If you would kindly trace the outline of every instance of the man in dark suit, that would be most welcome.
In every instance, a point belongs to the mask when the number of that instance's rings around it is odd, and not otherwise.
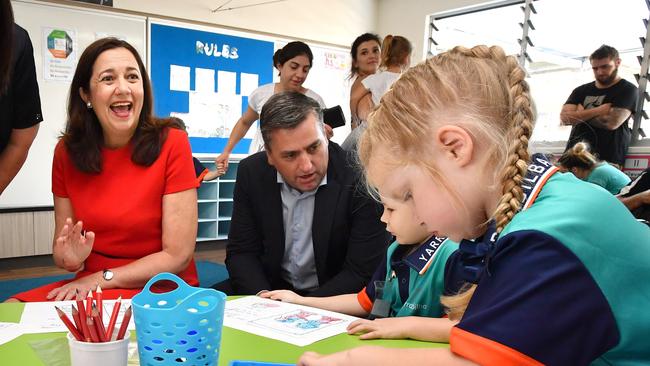
[[[234,205],[228,241],[226,261],[230,279],[212,286],[231,295],[255,294],[262,290],[289,289],[310,296],[326,296],[358,292],[368,281],[383,255],[390,238],[380,220],[381,206],[369,197],[360,181],[360,173],[350,156],[334,143],[328,142],[324,132],[321,109],[316,101],[298,92],[282,92],[270,98],[261,110],[260,123],[266,150],[240,161],[234,192]]]

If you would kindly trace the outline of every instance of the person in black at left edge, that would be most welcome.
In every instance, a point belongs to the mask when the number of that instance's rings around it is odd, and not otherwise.
[[[2,51],[0,58],[0,196],[20,170],[27,158],[29,149],[38,131],[39,123],[43,120],[32,45],[28,33],[21,27],[14,23],[13,11],[9,0],[0,0],[0,47]]]

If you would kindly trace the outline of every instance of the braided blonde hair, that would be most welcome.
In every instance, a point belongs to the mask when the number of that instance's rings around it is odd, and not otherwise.
[[[461,206],[459,194],[427,157],[432,156],[431,141],[432,132],[441,121],[463,127],[472,137],[477,144],[485,144],[488,161],[493,162],[494,182],[500,184],[503,194],[492,216],[496,222],[497,232],[501,232],[519,210],[523,197],[523,191],[520,185],[526,173],[529,162],[528,142],[532,133],[534,116],[532,103],[524,71],[513,56],[507,56],[500,47],[477,46],[470,49],[459,47],[438,55],[408,70],[401,77],[383,97],[379,106],[369,117],[368,127],[359,140],[359,159],[366,168],[375,148],[387,149],[395,165],[416,165],[428,171],[432,179],[444,187]],[[447,307],[450,318],[457,319],[462,316],[477,285],[466,285],[459,294],[442,298],[443,305]]]

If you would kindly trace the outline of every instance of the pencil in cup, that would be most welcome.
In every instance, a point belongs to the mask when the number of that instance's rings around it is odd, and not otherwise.
[[[93,305],[92,314],[92,318],[96,327],[97,334],[100,342],[105,342],[107,341],[105,328],[104,327],[102,319],[100,318],[98,309]]]
[[[101,341],[97,332],[97,328],[95,324],[95,322],[92,316],[86,319],[86,321],[89,331],[92,343],[98,343]]]
[[[103,293],[101,288],[98,284],[97,287],[95,295],[95,299],[96,305],[98,309],[100,319],[103,319]]]
[[[123,320],[117,334],[116,340],[120,340],[124,338],[126,331],[132,315],[132,308],[130,305],[125,312]]]
[[[106,330],[106,340],[111,341],[117,319],[121,305],[121,295],[114,304],[112,312],[110,318],[109,322],[108,327]]]
[[[55,307],[55,308],[59,317],[70,332],[78,341],[82,341],[85,339],[84,338],[76,327],[72,323],[65,313],[60,309],[56,306]]]
[[[83,335],[86,342],[91,342],[90,332],[87,326],[86,320],[87,318],[83,299],[77,291],[77,296],[76,300],[78,309],[78,313],[80,321],[81,327],[80,329]]]

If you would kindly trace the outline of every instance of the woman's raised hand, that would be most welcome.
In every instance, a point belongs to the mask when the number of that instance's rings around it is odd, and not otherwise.
[[[54,243],[53,252],[60,258],[62,267],[69,271],[76,271],[80,269],[84,262],[91,252],[94,243],[95,235],[93,232],[83,230],[83,224],[80,220],[74,225],[71,218],[67,218],[63,227]]]

